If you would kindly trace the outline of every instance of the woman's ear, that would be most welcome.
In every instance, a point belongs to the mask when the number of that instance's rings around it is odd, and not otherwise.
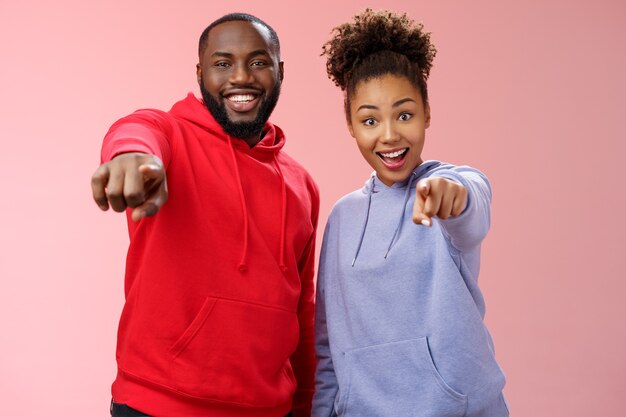
[[[349,105],[350,107],[350,102],[348,98],[347,93],[344,97],[344,110],[348,129],[351,136],[354,137],[354,130],[352,124],[350,110]]]
[[[425,124],[425,128],[428,128],[430,125],[431,116],[430,113],[430,107],[428,103],[426,103],[424,108]]]

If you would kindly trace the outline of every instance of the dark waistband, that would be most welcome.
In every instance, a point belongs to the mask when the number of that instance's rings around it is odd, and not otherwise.
[[[150,416],[132,408],[124,404],[116,403],[112,401],[111,403],[110,412],[112,417],[150,417]],[[293,413],[291,412],[284,417],[293,417]]]
[[[110,412],[112,417],[151,417],[124,404],[116,403],[112,401],[111,403]]]

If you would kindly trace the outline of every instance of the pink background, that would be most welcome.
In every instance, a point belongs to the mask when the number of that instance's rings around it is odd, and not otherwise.
[[[625,150],[623,129],[626,110],[626,4],[623,0],[569,1],[357,1],[317,0],[301,6],[280,7],[281,0],[249,1],[16,1],[0,0],[0,320],[0,414],[14,416],[108,416],[109,387],[115,373],[114,352],[117,322],[123,301],[123,270],[127,238],[123,216],[100,212],[90,199],[89,178],[97,166],[101,138],[113,121],[138,107],[168,108],[190,90],[197,92],[195,72],[197,37],[209,22],[229,11],[248,11],[272,23],[281,38],[286,71],[284,91],[273,118],[288,134],[287,150],[310,170],[322,190],[322,226],[335,199],[361,185],[369,172],[345,128],[340,92],[327,80],[320,50],[331,29],[367,6],[403,10],[426,24],[439,51],[430,81],[432,117],[424,157],[477,166],[490,176],[495,193],[492,231],[484,245],[481,283],[488,302],[487,321],[495,339],[498,358],[508,377],[506,391],[514,416],[617,416],[626,393],[626,281],[625,266],[626,199],[620,167]]]

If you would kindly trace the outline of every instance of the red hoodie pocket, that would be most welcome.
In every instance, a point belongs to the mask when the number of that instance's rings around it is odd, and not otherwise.
[[[170,372],[176,389],[193,397],[259,407],[273,407],[288,402],[295,389],[295,381],[289,360],[297,345],[299,332],[296,312],[239,301],[208,297],[190,325],[170,349],[172,357]]]

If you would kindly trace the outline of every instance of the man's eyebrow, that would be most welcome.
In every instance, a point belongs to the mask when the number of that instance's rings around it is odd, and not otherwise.
[[[270,55],[268,51],[264,49],[260,49],[252,51],[248,54],[249,57],[261,55],[267,56],[269,57]],[[216,51],[211,54],[211,56],[218,57],[230,58],[234,56],[232,53],[223,51]]]
[[[263,49],[257,49],[259,50],[255,50],[249,53],[248,56],[252,56],[263,55],[270,56],[270,54],[267,50]]]
[[[218,51],[216,51],[212,53],[211,56],[219,57],[223,57],[228,58],[233,56],[233,54],[226,52]]]

